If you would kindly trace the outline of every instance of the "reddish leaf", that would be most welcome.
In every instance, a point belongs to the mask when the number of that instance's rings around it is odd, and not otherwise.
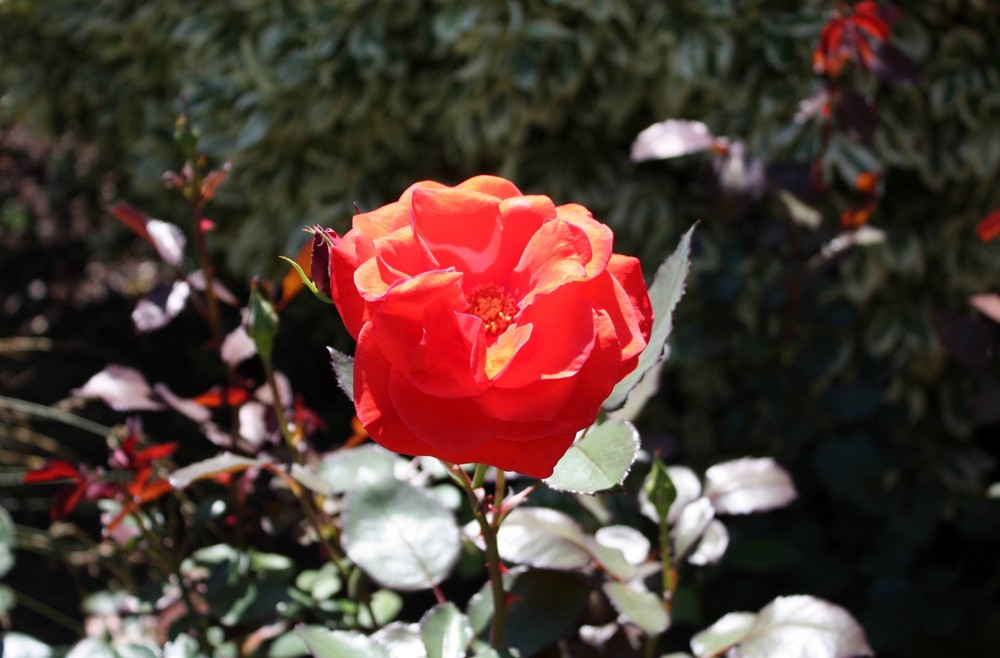
[[[984,242],[990,242],[1000,235],[1000,209],[996,209],[990,213],[980,221],[976,228],[976,232],[979,239]]]
[[[77,483],[77,484],[60,489],[54,496],[50,514],[52,521],[61,520],[67,518],[83,498],[87,488],[85,480]]]
[[[880,177],[878,172],[870,171],[863,172],[856,177],[855,182],[855,187],[858,191],[867,196],[874,196],[876,192]]]
[[[209,201],[214,197],[218,187],[227,178],[232,166],[232,161],[227,161],[220,167],[210,172],[203,180],[201,190],[201,197],[203,201]]]
[[[212,408],[219,408],[225,405],[231,407],[237,407],[249,400],[250,394],[247,390],[238,388],[228,387],[224,390],[219,387],[213,387],[204,393],[191,399],[190,401],[205,407]]]
[[[110,207],[110,211],[112,215],[145,240],[151,241],[146,226],[150,218],[147,214],[135,207],[125,202],[117,202]]]
[[[46,465],[38,469],[33,469],[25,473],[23,481],[26,484],[42,483],[70,479],[78,481],[83,481],[84,477],[74,465],[62,460],[50,460]]]

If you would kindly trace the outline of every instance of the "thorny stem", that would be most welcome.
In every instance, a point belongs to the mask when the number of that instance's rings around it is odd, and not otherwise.
[[[477,480],[481,483],[485,479],[486,465],[478,464],[472,480],[459,466],[448,464],[449,471],[466,492],[475,518],[480,527],[486,550],[487,563],[494,611],[491,626],[489,645],[492,649],[502,649],[507,610],[507,601],[504,589],[497,539],[497,535],[502,519],[500,508],[505,492],[505,478],[502,469],[496,469],[496,484],[494,496],[492,520],[487,514],[486,507],[476,493],[478,488],[475,484]]]
[[[661,521],[659,535],[661,550],[662,573],[663,603],[664,610],[669,614],[672,610],[672,605],[673,595],[677,587],[677,573],[672,561],[669,532],[669,527],[667,523]]]

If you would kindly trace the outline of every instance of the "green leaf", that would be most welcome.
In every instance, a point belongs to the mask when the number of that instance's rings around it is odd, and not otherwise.
[[[381,589],[372,593],[368,605],[362,606],[358,613],[358,625],[364,628],[376,628],[394,621],[402,610],[403,606],[402,597],[394,591],[386,589]]]
[[[384,480],[393,479],[394,467],[397,457],[377,444],[368,443],[354,448],[344,448],[328,454],[317,467],[317,474],[331,489],[335,493],[344,493],[366,484],[372,484]]]
[[[512,596],[505,627],[504,644],[519,655],[533,656],[565,635],[572,629],[580,613],[586,605],[591,589],[579,576],[567,572],[531,569],[514,571],[505,580],[505,588]],[[484,633],[493,614],[493,605],[488,582],[469,602],[468,615],[474,629]]]
[[[334,493],[332,488],[318,473],[315,466],[293,463],[289,470],[289,475],[298,482],[315,493],[325,497],[332,497]]]
[[[331,363],[335,373],[338,385],[351,401],[354,402],[354,361],[353,357],[346,355],[331,347],[327,347],[331,358]]]
[[[251,292],[246,319],[246,331],[253,341],[262,360],[267,368],[270,368],[273,349],[274,340],[279,328],[279,318],[272,305],[264,296],[257,285],[253,284],[251,288]]]
[[[343,631],[332,631],[320,626],[300,626],[295,630],[305,643],[308,649],[314,658],[393,658],[389,651],[373,639],[355,632]]]
[[[420,633],[428,658],[462,658],[473,637],[472,627],[467,617],[451,602],[447,602],[438,605],[427,612],[420,621]]]
[[[690,244],[695,226],[683,235],[675,252],[665,260],[659,268],[649,289],[649,296],[655,316],[648,344],[641,354],[636,369],[619,382],[603,405],[606,410],[618,409],[624,404],[629,394],[645,373],[666,357],[669,350],[667,343],[672,330],[672,314],[684,291],[686,278],[690,267]]]
[[[169,475],[169,480],[172,486],[177,489],[183,489],[196,480],[213,477],[226,473],[230,473],[242,471],[252,467],[257,467],[269,462],[262,459],[253,459],[226,452],[219,455],[190,465],[179,469]]]
[[[0,507],[0,577],[6,575],[13,566],[15,560],[13,551],[14,545],[14,527],[13,522],[8,512],[2,507]]]
[[[709,627],[693,636],[690,643],[692,650],[697,658],[707,658],[720,655],[733,646],[740,642],[748,633],[756,620],[757,614],[745,612],[734,612],[725,615]]]
[[[411,591],[433,587],[449,575],[459,555],[461,545],[459,530],[454,517],[427,492],[397,480],[383,480],[359,487],[346,498],[343,513],[343,545],[350,559],[374,579],[387,587],[403,591]]]
[[[813,658],[851,658],[874,655],[862,628],[849,612],[838,606],[810,596],[799,595],[777,598],[758,612],[752,625],[746,632],[743,640],[737,644],[735,655],[741,658],[773,658],[777,656],[809,656]]]
[[[660,522],[664,523],[668,518],[670,508],[677,496],[677,491],[663,461],[658,458],[653,461],[652,467],[644,483],[644,490],[649,501],[652,505]]]
[[[622,485],[639,453],[640,442],[638,433],[631,423],[620,421],[608,421],[589,428],[582,437],[571,446],[555,466],[552,476],[545,480],[546,484],[553,489],[578,493],[594,493]]]
[[[663,607],[661,599],[654,593],[644,589],[640,589],[621,583],[609,582],[604,584],[602,588],[615,610],[629,622],[637,627],[648,636],[655,636],[666,630],[670,624],[669,616]]]
[[[251,115],[244,125],[236,141],[236,148],[239,150],[245,150],[261,142],[267,135],[270,129],[271,119],[269,110],[264,109],[257,109]]]
[[[540,568],[575,571],[587,568],[591,563],[591,556],[586,547],[586,537],[575,521],[564,513],[549,508],[519,507],[514,510],[504,519],[497,536],[500,557],[505,560]]]
[[[0,584],[0,617],[9,615],[9,614],[16,606],[17,602],[15,592],[11,588],[4,584]],[[0,655],[3,655],[1,651]]]

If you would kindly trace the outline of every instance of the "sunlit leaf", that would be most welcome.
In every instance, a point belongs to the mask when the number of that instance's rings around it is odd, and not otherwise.
[[[332,366],[335,372],[338,385],[351,401],[354,402],[354,361],[353,357],[342,353],[332,347],[328,347]]]
[[[116,411],[160,410],[164,408],[163,404],[151,398],[152,390],[145,378],[138,370],[118,365],[110,365],[94,375],[81,387],[72,391],[75,396],[99,399]]]
[[[631,423],[620,421],[608,421],[589,428],[567,451],[555,466],[552,476],[545,480],[546,484],[553,489],[578,493],[594,493],[621,485],[628,474],[638,454],[640,445],[638,433]]]
[[[320,626],[299,626],[296,631],[306,645],[313,658],[393,658],[389,651],[375,640],[356,632],[350,631],[333,631]]]
[[[662,361],[667,351],[667,342],[672,331],[672,314],[677,304],[683,295],[690,264],[690,249],[694,226],[683,235],[677,248],[660,266],[649,289],[649,296],[655,315],[650,337],[646,347],[641,354],[636,369],[617,384],[603,405],[605,409],[612,410],[617,409],[624,404],[629,394],[646,372]]]
[[[629,526],[616,525],[600,527],[596,532],[595,537],[596,541],[605,546],[616,548],[622,552],[623,556],[630,564],[637,565],[642,564],[648,558],[651,548],[650,541],[638,530]]]
[[[186,487],[196,480],[213,477],[227,473],[239,472],[252,467],[258,467],[268,462],[261,459],[252,459],[227,452],[179,469],[170,474],[169,481],[178,490]]]
[[[778,598],[759,611],[754,622],[741,642],[730,651],[731,658],[796,658],[807,655],[811,658],[854,658],[874,655],[862,628],[849,612],[841,607],[810,596],[799,595]]]
[[[428,658],[420,632],[420,625],[412,623],[393,622],[382,627],[372,634],[371,638],[388,649],[393,658]]]
[[[720,655],[746,637],[757,618],[757,614],[745,612],[733,612],[725,615],[709,627],[693,636],[691,640],[692,650],[697,658],[707,658]]]
[[[729,534],[727,528],[717,519],[713,519],[706,528],[694,552],[688,556],[688,561],[692,564],[702,566],[718,562],[725,553],[729,543]]]
[[[666,159],[708,150],[714,146],[717,141],[706,124],[689,120],[669,119],[649,126],[638,134],[631,147],[631,159],[635,162],[657,159]]]
[[[438,503],[430,493],[393,479],[386,479],[358,487],[349,494],[344,503],[342,542],[348,556],[374,579],[387,587],[403,591],[432,588],[450,574],[460,551],[459,529],[452,514]]]
[[[420,620],[420,634],[428,658],[462,658],[473,637],[472,627],[467,617],[452,602],[446,602],[430,609]]]
[[[344,448],[327,454],[316,468],[316,473],[331,489],[335,493],[343,493],[360,486],[392,478],[398,457],[376,444],[371,443],[353,448]]]
[[[159,286],[152,291],[138,302],[131,316],[137,331],[144,333],[157,330],[165,326],[179,314],[185,307],[190,294],[190,287],[188,283],[183,281],[175,281],[171,286]]]
[[[220,350],[223,361],[232,369],[244,361],[252,357],[256,354],[256,347],[243,325],[240,325],[227,335],[224,340]]]
[[[79,642],[67,653],[65,658],[118,658],[114,650],[107,644],[103,641],[91,638],[87,638]]]
[[[705,493],[719,514],[745,514],[770,510],[786,506],[796,498],[797,494],[789,474],[771,458],[742,458],[713,466],[706,471],[705,482]]]
[[[591,557],[586,547],[586,539],[584,533],[572,518],[561,512],[546,508],[519,507],[510,513],[501,526],[498,536],[498,545],[501,558],[508,561],[540,568],[567,570],[582,570],[591,564]]]
[[[5,656],[21,658],[50,658],[53,654],[53,649],[42,642],[28,635],[16,632],[5,632],[0,640],[0,655]]]
[[[179,267],[183,259],[186,242],[186,237],[179,227],[171,223],[156,219],[150,219],[145,226],[150,240],[160,256],[167,264],[173,267]]]
[[[671,536],[674,543],[675,559],[679,560],[688,553],[700,539],[714,517],[715,511],[710,500],[705,496],[694,501],[683,508],[676,523],[671,530]]]
[[[604,583],[602,588],[614,608],[624,620],[636,626],[647,635],[652,636],[660,634],[670,626],[670,617],[664,609],[660,597],[650,591],[621,583],[613,582]]]

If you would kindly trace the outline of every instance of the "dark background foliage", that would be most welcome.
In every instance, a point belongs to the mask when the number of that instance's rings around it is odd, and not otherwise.
[[[880,656],[985,655],[998,644],[1000,513],[985,491],[997,477],[1000,384],[994,352],[997,328],[966,305],[969,295],[1000,289],[1000,253],[974,239],[975,222],[1000,202],[1000,64],[993,41],[1000,32],[1000,7],[986,0],[935,0],[905,5],[893,38],[920,66],[917,85],[888,88],[857,80],[877,101],[879,124],[870,146],[836,139],[823,158],[831,188],[817,203],[825,222],[793,243],[786,219],[770,204],[755,204],[738,214],[718,205],[699,158],[635,165],[628,160],[630,142],[648,124],[670,117],[704,120],[715,133],[745,139],[750,152],[771,164],[817,157],[818,128],[793,121],[800,102],[821,85],[811,70],[811,52],[832,3],[752,0],[557,0],[469,4],[438,1],[396,3],[235,0],[231,2],[15,0],[0,3],[0,121],[41,134],[72,133],[46,151],[36,177],[53,202],[41,207],[20,187],[0,188],[5,335],[69,337],[87,345],[102,345],[102,314],[123,307],[77,291],[83,281],[127,295],[140,270],[118,282],[98,262],[131,263],[130,237],[99,210],[110,199],[125,198],[170,221],[182,221],[184,209],[160,190],[160,174],[180,162],[171,138],[173,118],[184,95],[210,158],[234,160],[233,172],[210,211],[219,228],[211,245],[241,295],[249,275],[284,273],[276,255],[294,253],[309,223],[346,229],[355,201],[364,210],[393,199],[410,183],[426,177],[452,183],[482,171],[508,176],[525,191],[585,204],[616,229],[617,250],[639,255],[650,271],[698,218],[694,274],[675,322],[674,348],[660,395],[644,419],[651,441],[666,432],[670,459],[702,468],[729,456],[772,455],[792,470],[802,498],[789,510],[731,525],[735,540],[723,563],[684,582],[676,620],[698,630],[731,609],[755,610],[778,594],[811,593],[844,605],[858,616]],[[322,345],[344,340],[327,307],[299,299],[289,308],[297,349],[284,348],[287,372],[301,372],[315,405],[339,416]],[[853,174],[882,166],[884,191],[871,222],[887,234],[886,243],[853,251],[804,274],[795,264],[837,233],[837,215],[851,204]],[[98,369],[103,359],[78,353],[83,365],[64,359],[54,379],[44,359],[4,380],[5,394],[51,403]],[[162,355],[141,357],[168,378],[178,362]],[[115,349],[140,352],[146,344],[125,334]],[[26,147],[12,144],[8,127],[5,148],[22,159]],[[48,285],[33,297],[27,285],[36,279]]]

